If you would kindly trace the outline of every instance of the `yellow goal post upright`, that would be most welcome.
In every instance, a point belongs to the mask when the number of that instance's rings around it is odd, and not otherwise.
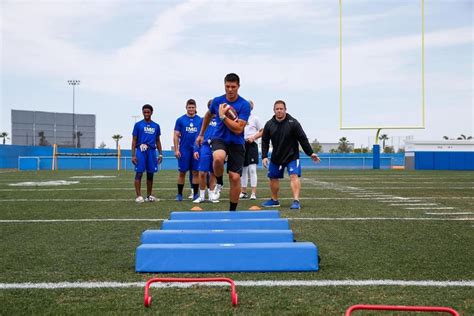
[[[420,125],[404,125],[406,126],[389,125],[385,126],[380,124],[371,126],[347,126],[343,124],[343,99],[342,95],[343,91],[343,70],[342,55],[343,51],[342,18],[342,12],[343,0],[339,0],[339,84],[339,126],[340,130],[376,130],[375,144],[373,146],[373,169],[380,169],[380,147],[378,143],[379,136],[381,129],[425,129],[425,39],[425,28],[424,5],[424,0],[420,0],[421,4],[421,101],[422,99],[421,105],[422,121]]]

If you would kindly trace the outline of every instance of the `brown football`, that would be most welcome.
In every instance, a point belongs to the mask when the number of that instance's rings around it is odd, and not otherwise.
[[[231,105],[227,105],[228,109],[225,113],[225,116],[231,120],[233,121],[237,121],[238,119],[238,115],[235,109]]]

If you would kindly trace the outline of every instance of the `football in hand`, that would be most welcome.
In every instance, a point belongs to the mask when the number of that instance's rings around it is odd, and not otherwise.
[[[227,111],[225,112],[225,116],[231,120],[233,121],[237,121],[238,119],[238,115],[235,109],[235,108],[230,105],[227,105]]]

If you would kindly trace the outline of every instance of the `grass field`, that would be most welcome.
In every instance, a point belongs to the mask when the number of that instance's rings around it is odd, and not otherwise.
[[[155,192],[160,202],[135,205],[132,172],[92,171],[24,172],[0,171],[0,226],[1,230],[0,289],[0,314],[144,314],[151,313],[176,314],[287,314],[342,315],[349,306],[357,304],[431,305],[452,307],[464,315],[474,315],[474,172],[414,171],[324,171],[304,170],[302,181],[302,211],[290,211],[291,195],[287,178],[282,182],[281,217],[288,217],[297,241],[311,241],[318,245],[322,260],[320,271],[313,273],[260,273],[172,274],[164,276],[224,276],[233,278],[237,283],[239,307],[231,307],[229,287],[205,286],[153,288],[154,304],[150,310],[143,307],[143,287],[146,280],[155,275],[134,273],[134,255],[142,231],[160,226],[172,210],[188,210],[194,205],[189,201],[175,202],[177,172],[163,171],[155,177]],[[241,201],[238,209],[247,209],[269,197],[268,183],[262,170],[257,201]],[[15,183],[47,181],[52,180],[80,181],[79,183],[61,186],[10,186]],[[227,210],[229,193],[225,190],[220,204],[200,204],[205,210]],[[370,313],[359,312],[354,315],[366,315]],[[253,281],[268,281],[262,285]],[[111,177],[92,178],[99,175]]]

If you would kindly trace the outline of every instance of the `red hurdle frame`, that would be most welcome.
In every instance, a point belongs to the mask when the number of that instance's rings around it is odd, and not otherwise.
[[[238,297],[234,281],[229,278],[218,277],[220,278],[153,278],[147,281],[144,291],[144,303],[145,307],[150,307],[152,304],[152,297],[149,293],[149,289],[151,284],[156,282],[167,283],[172,283],[176,282],[183,283],[190,283],[213,282],[226,282],[230,284],[231,288],[231,296],[232,306],[237,306],[238,302]]]
[[[398,311],[404,311],[425,312],[440,312],[449,313],[454,316],[459,316],[458,312],[451,308],[446,307],[426,306],[407,306],[385,305],[364,305],[360,304],[358,305],[354,305],[350,307],[346,310],[345,316],[350,316],[354,310],[375,310]]]

